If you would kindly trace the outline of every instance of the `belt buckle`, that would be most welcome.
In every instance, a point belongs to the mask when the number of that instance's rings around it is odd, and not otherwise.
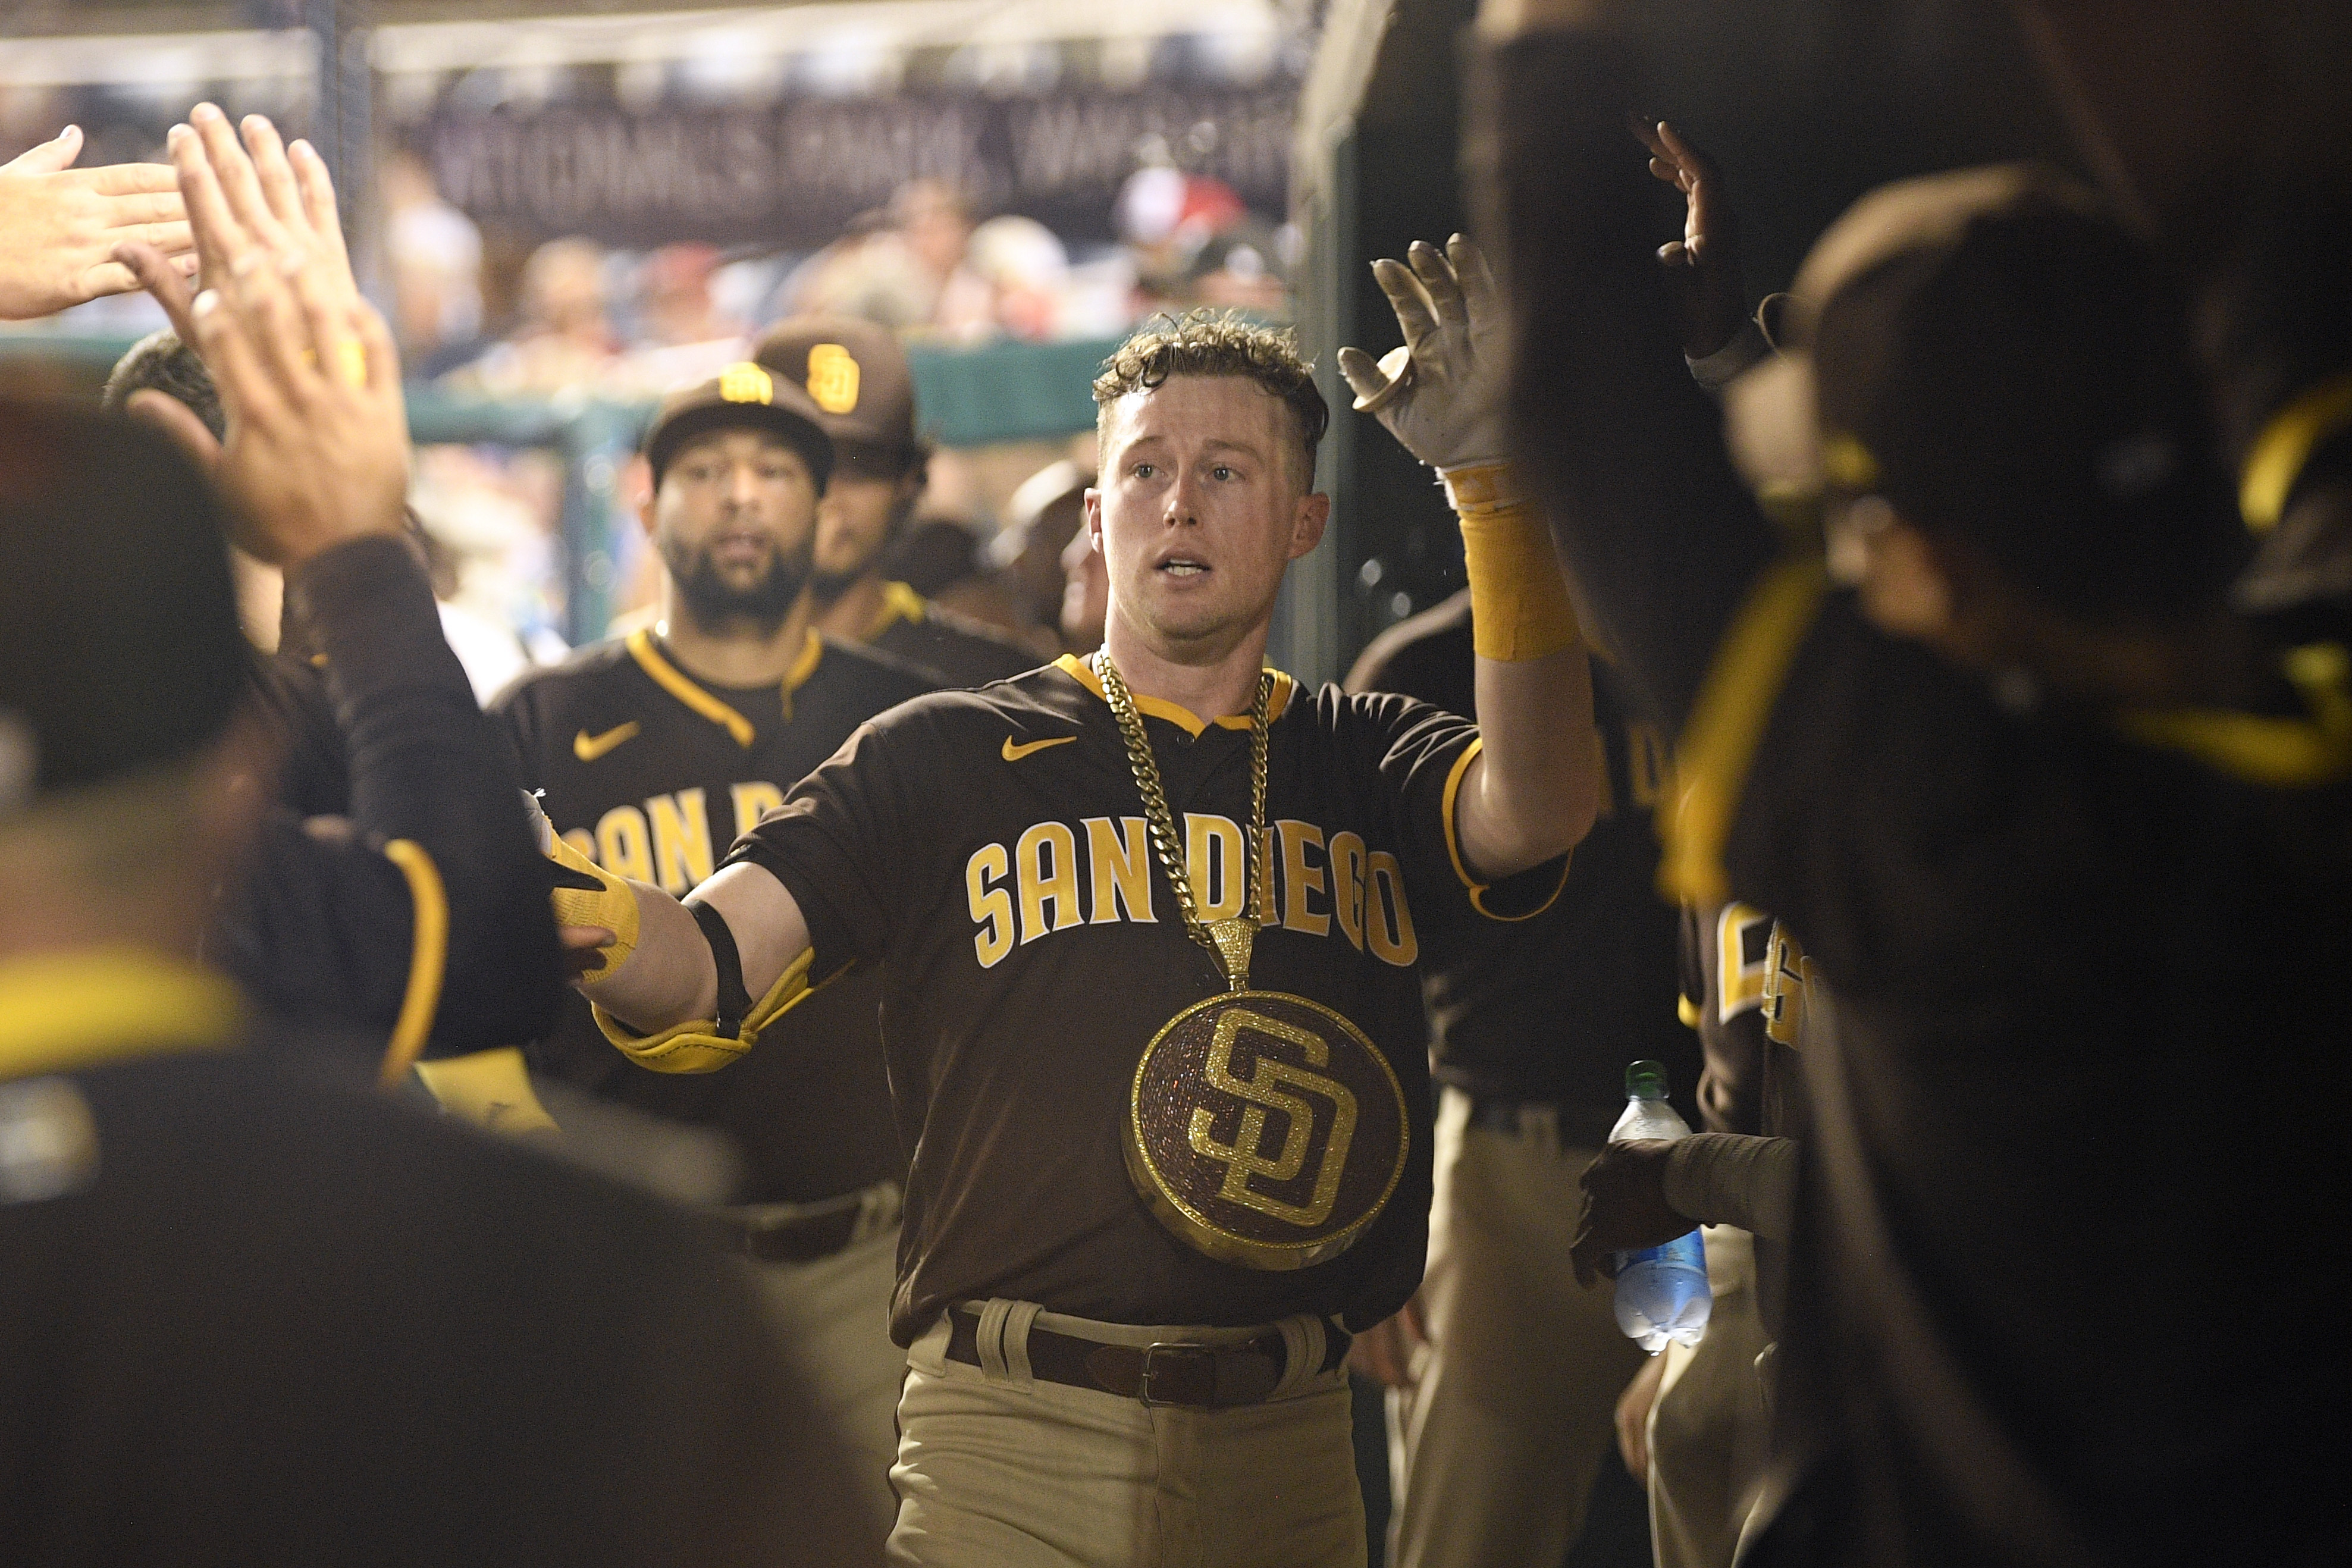
[[[1138,1386],[1138,1400],[1147,1407],[1161,1405],[1185,1405],[1191,1403],[1181,1399],[1160,1399],[1155,1396],[1155,1367],[1163,1354],[1172,1363],[1187,1364],[1207,1363],[1209,1371],[1208,1396],[1202,1405],[1213,1406],[1215,1400],[1215,1347],[1179,1342],[1160,1342],[1150,1344],[1144,1349]]]

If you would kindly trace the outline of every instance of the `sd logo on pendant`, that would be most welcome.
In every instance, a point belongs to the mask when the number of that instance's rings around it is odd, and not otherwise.
[[[1329,1260],[1350,1247],[1383,1209],[1403,1173],[1411,1136],[1403,1093],[1390,1064],[1352,1022],[1317,1003],[1282,992],[1238,991],[1210,998],[1180,1012],[1147,1046],[1133,1079],[1124,1150],[1129,1175],[1159,1220],[1191,1246],[1220,1260],[1265,1270],[1301,1268]]]

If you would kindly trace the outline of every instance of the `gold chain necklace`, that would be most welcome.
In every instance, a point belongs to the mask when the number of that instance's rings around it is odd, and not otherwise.
[[[1275,678],[1270,670],[1261,670],[1251,710],[1251,818],[1244,852],[1244,913],[1227,920],[1202,921],[1156,759],[1133,698],[1106,648],[1097,656],[1106,698],[1118,723],[1137,786],[1144,803],[1148,829],[1187,930],[1216,959],[1232,992],[1244,992],[1261,905],[1258,860],[1265,828],[1269,710]]]

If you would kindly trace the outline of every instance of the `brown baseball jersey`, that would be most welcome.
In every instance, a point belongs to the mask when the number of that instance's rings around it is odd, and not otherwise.
[[[806,648],[781,685],[742,689],[701,683],[680,669],[651,630],[583,648],[560,666],[528,675],[492,703],[520,752],[524,775],[558,831],[608,870],[682,894],[713,873],[717,855],[872,716],[933,688],[928,678],[886,657],[810,635]],[[727,1132],[746,1163],[741,1202],[815,1201],[898,1176],[905,1164],[892,1127],[876,1015],[880,987],[872,976],[851,976],[813,998],[772,1028],[752,1058],[724,1076],[680,1078],[633,1066],[598,1031],[584,1002],[571,994],[560,1026],[530,1053],[537,1068],[637,1110]]]
[[[1254,990],[1293,993],[1349,1018],[1385,1055],[1404,1093],[1410,1147],[1391,1198],[1349,1249],[1308,1268],[1263,1271],[1213,1259],[1164,1230],[1130,1184],[1121,1152],[1125,1103],[1146,1046],[1176,1013],[1225,989],[1206,951],[1189,937],[1150,842],[1128,752],[1094,670],[1070,657],[1013,680],[922,698],[872,723],[737,845],[730,858],[766,867],[793,892],[809,924],[818,975],[855,962],[883,970],[884,1023],[902,1138],[914,1152],[892,1332],[908,1343],[955,1300],[1006,1296],[1089,1319],[1145,1324],[1253,1325],[1297,1312],[1333,1315],[1360,1329],[1398,1310],[1422,1277],[1430,1198],[1430,1116],[1419,967],[1478,940],[1485,923],[1453,840],[1453,799],[1479,740],[1474,724],[1402,697],[1302,691],[1278,676],[1271,706],[1262,921],[1249,978]],[[1252,745],[1245,715],[1202,723],[1174,705],[1138,698],[1204,919],[1232,918],[1243,910]],[[1542,903],[1562,877],[1557,861],[1482,892],[1485,908],[1506,913]],[[1390,1158],[1337,1137],[1328,1108],[1311,1116],[1317,1157]],[[1236,1109],[1202,1086],[1203,1114],[1229,1118]]]
[[[949,687],[974,687],[1019,675],[1037,667],[1038,661],[1026,648],[1001,637],[982,623],[921,596],[908,584],[887,583],[883,612],[861,641],[936,676],[938,684]]]

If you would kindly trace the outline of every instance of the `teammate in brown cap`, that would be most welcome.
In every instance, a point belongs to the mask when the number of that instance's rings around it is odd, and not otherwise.
[[[711,873],[715,857],[873,715],[933,687],[929,679],[886,657],[820,637],[804,587],[834,449],[800,387],[747,362],[668,399],[645,441],[655,486],[644,520],[668,571],[660,624],[579,651],[559,668],[532,673],[493,702],[554,827],[608,871],[681,893]],[[607,1100],[730,1137],[742,1159],[746,1180],[719,1220],[734,1247],[757,1260],[776,1323],[854,1447],[858,1503],[877,1545],[896,1509],[887,1483],[904,1354],[887,1334],[904,1163],[890,1116],[877,1018],[878,984],[859,975],[812,1000],[741,1074],[688,1079],[637,1071],[604,1044],[576,995],[556,1032],[532,1052],[540,1068]]]
[[[1029,650],[885,575],[884,558],[908,521],[925,484],[929,447],[917,433],[913,382],[904,352],[889,329],[854,318],[805,316],[780,321],[759,341],[753,357],[782,382],[804,392],[837,453],[835,477],[821,503],[812,587],[817,608],[817,628],[828,635],[883,649],[936,674],[944,686],[975,686],[1024,672],[1038,663]]]
[[[1548,541],[1503,465],[1491,284],[1462,242],[1382,268],[1412,349],[1364,381],[1365,403],[1445,477],[1462,520],[1477,615],[1476,726],[1403,698],[1305,691],[1262,662],[1286,566],[1319,542],[1329,503],[1311,484],[1327,408],[1286,334],[1203,315],[1145,329],[1112,356],[1096,384],[1105,462],[1087,527],[1109,564],[1110,610],[1103,648],[975,691],[935,693],[886,715],[792,793],[687,905],[639,883],[561,899],[558,919],[602,946],[584,983],[616,1045],[661,1071],[710,1071],[742,1055],[807,986],[854,963],[881,966],[894,1099],[913,1161],[893,1327],[912,1363],[900,1409],[897,1558],[915,1563],[1218,1563],[1235,1568],[1353,1568],[1366,1558],[1342,1360],[1349,1333],[1402,1307],[1423,1268],[1432,1167],[1418,965],[1549,900],[1595,809],[1599,777],[1586,658]]]

